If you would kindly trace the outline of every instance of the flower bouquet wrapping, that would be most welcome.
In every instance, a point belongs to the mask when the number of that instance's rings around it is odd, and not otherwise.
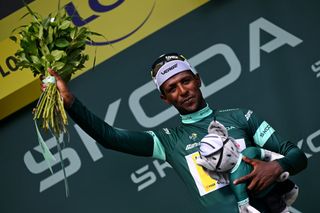
[[[55,70],[66,82],[70,80],[72,74],[85,67],[84,64],[90,57],[84,53],[86,45],[92,41],[91,36],[102,36],[102,35],[91,31],[87,28],[74,26],[71,20],[71,17],[66,14],[64,8],[60,8],[60,1],[56,14],[50,14],[46,17],[43,17],[39,14],[35,12],[26,4],[25,5],[28,11],[22,18],[28,16],[32,16],[32,21],[27,25],[20,26],[12,31],[19,31],[17,36],[10,36],[12,40],[18,43],[20,47],[15,54],[17,61],[17,66],[21,69],[28,68],[32,71],[34,76],[41,75],[44,77],[43,83],[46,85],[46,89],[41,95],[37,104],[33,112],[36,129],[40,146],[44,157],[52,173],[50,162],[55,159],[43,139],[37,124],[41,123],[42,128],[52,134],[56,139],[61,165],[63,170],[67,197],[69,193],[66,175],[63,163],[60,144],[63,140],[63,136],[67,133],[66,125],[68,124],[67,116],[63,105],[63,101],[57,88],[55,82],[55,78],[48,73],[48,68]]]

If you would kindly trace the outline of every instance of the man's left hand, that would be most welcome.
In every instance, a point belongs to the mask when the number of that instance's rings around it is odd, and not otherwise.
[[[243,183],[248,181],[249,185],[248,185],[247,189],[256,193],[266,188],[278,179],[279,175],[283,172],[283,170],[279,163],[277,161],[273,161],[267,162],[255,159],[251,159],[246,157],[243,157],[243,161],[253,166],[253,171],[247,175],[242,177],[238,179],[233,182],[235,185],[238,184]]]

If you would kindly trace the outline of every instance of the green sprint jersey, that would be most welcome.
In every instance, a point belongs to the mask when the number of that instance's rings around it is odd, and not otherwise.
[[[208,127],[211,121],[215,119],[225,126],[228,131],[229,136],[235,139],[240,150],[242,150],[247,147],[256,146],[284,155],[285,157],[277,160],[285,171],[293,175],[304,169],[307,165],[307,159],[303,152],[293,144],[287,140],[283,140],[275,130],[265,121],[260,119],[250,110],[242,109],[212,110],[208,106],[197,112],[187,115],[181,115],[182,121],[180,126],[173,128],[166,128],[146,132],[125,130],[112,127],[86,109],[76,98],[73,105],[67,110],[69,114],[76,123],[100,144],[104,147],[122,152],[140,156],[148,156],[167,161],[172,167],[191,191],[193,196],[201,203],[204,208],[203,212],[238,212],[237,202],[229,186],[224,184],[218,184],[217,181],[209,177],[200,166],[196,164],[195,158],[200,155],[198,151],[201,139],[208,133]],[[263,212],[266,208],[257,202],[255,202],[254,207]]]
[[[275,152],[279,153],[285,156],[283,159],[278,160],[283,169],[291,174],[295,174],[306,166],[306,159],[304,155],[298,148],[288,141],[282,139],[274,129],[265,121],[258,118],[251,110],[239,109],[216,110],[212,111],[209,106],[197,112],[186,116],[182,116],[182,124],[175,128],[165,128],[159,131],[154,131],[150,133],[154,136],[154,141],[158,144],[159,150],[155,153],[155,156],[168,162],[175,170],[187,186],[207,209],[224,209],[224,212],[238,212],[237,207],[237,203],[233,194],[229,187],[224,184],[219,184],[205,173],[201,166],[197,165],[195,158],[199,155],[198,148],[199,150],[200,141],[208,132],[208,127],[211,121],[215,119],[227,128],[229,136],[236,140],[238,148],[242,150],[247,147],[256,146]],[[259,206],[260,210],[263,211],[263,207]]]

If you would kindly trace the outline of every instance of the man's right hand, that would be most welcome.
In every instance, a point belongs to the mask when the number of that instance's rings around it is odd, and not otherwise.
[[[55,71],[50,68],[48,68],[48,71],[51,76],[55,77],[56,81],[56,85],[59,91],[61,96],[63,99],[63,101],[65,108],[70,108],[74,100],[74,97],[70,91],[67,85],[63,80]],[[42,90],[44,87],[45,86],[42,86]]]

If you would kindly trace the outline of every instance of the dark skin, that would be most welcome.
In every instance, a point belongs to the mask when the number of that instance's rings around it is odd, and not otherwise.
[[[189,114],[197,111],[205,107],[206,103],[204,99],[200,90],[201,85],[201,81],[199,75],[195,75],[190,71],[185,71],[173,76],[163,83],[161,87],[163,92],[160,97],[168,104],[172,105],[178,110],[180,114],[184,115],[185,114]]]
[[[243,157],[243,161],[253,166],[253,171],[247,175],[240,178],[234,181],[234,184],[247,183],[245,182],[249,183],[247,187],[248,189],[249,190],[255,192],[259,192],[266,188],[274,182],[275,182],[280,175],[284,171],[280,165],[277,161],[273,161],[267,162],[255,159],[251,159],[246,157]]]
[[[180,114],[189,114],[197,111],[205,107],[206,103],[200,90],[201,82],[199,75],[195,75],[190,71],[186,70],[173,76],[165,82],[161,87],[162,91],[161,98],[165,103],[173,105],[178,110]],[[247,163],[253,165],[253,171],[247,175],[240,178],[234,181],[234,184],[249,182],[248,189],[254,192],[258,192],[264,189],[274,182],[284,170],[277,161],[266,162],[255,159],[251,159],[244,157],[243,160]],[[57,73],[50,69],[47,69],[49,73],[56,78],[57,87],[62,97],[63,97],[64,105],[67,108],[72,105],[74,98],[67,85]],[[44,85],[42,85],[42,90],[44,90]]]
[[[187,114],[195,112],[205,107],[206,103],[203,97],[200,89],[201,85],[201,81],[199,75],[195,75],[189,71],[184,71],[174,76],[169,79],[162,85],[161,84],[162,93],[160,97],[168,104],[172,105],[178,110],[180,114]],[[266,162],[255,159],[250,159],[244,156],[243,160],[247,163],[252,165],[254,169],[251,173],[241,178],[234,181],[234,184],[249,182],[248,189],[255,192],[258,192],[264,189],[273,183],[279,176],[283,171],[283,170],[277,161]]]
[[[61,96],[62,96],[65,108],[66,108],[70,107],[74,100],[74,96],[73,95],[70,91],[67,85],[57,73],[52,70],[53,69],[48,68],[48,73],[49,71],[50,75],[54,76],[56,80],[56,84]],[[43,85],[41,85],[42,92],[45,88],[45,86]]]

